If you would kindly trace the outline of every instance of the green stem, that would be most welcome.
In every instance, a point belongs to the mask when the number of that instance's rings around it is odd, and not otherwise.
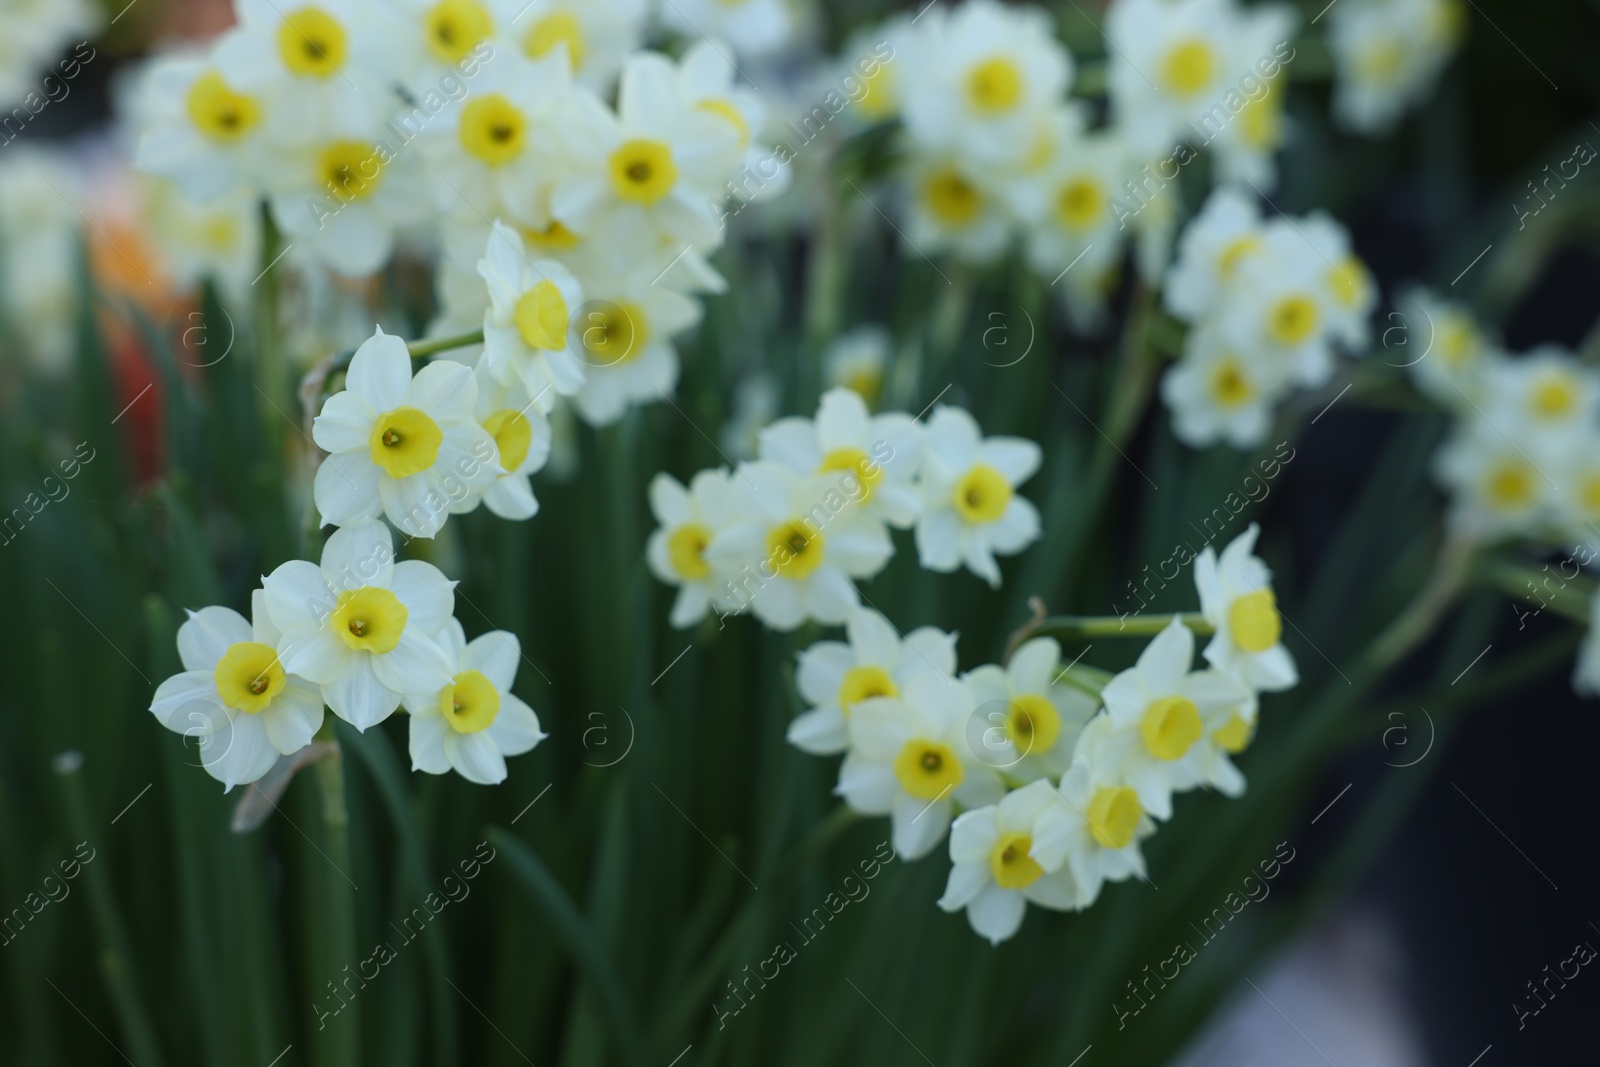
[[[134,970],[132,946],[115,896],[108,858],[95,865],[93,859],[98,858],[93,852],[82,868],[86,877],[93,919],[101,944],[99,958],[101,974],[123,1032],[137,1062],[158,1067],[165,1062],[158,1045],[155,1031],[139,991],[145,987]],[[61,783],[68,823],[74,836],[91,847],[87,801],[80,776],[82,761],[80,753],[72,752],[58,756],[55,765]]]
[[[1546,569],[1536,571],[1531,566],[1505,560],[1491,560],[1484,563],[1477,574],[1483,583],[1527,603],[1551,608],[1557,613],[1586,626],[1591,621],[1591,604],[1597,588],[1596,582],[1580,574],[1569,580],[1556,575],[1562,586],[1552,591],[1544,582],[1552,576]]]
[[[574,904],[561,884],[531,849],[506,830],[492,826],[484,832],[494,847],[506,853],[510,869],[517,880],[546,911],[552,928],[594,989],[613,1026],[612,1034],[625,1061],[633,1067],[645,1067],[650,1062],[635,1013],[625,988],[595,929]]]
[[[423,358],[441,352],[484,342],[484,331],[480,328],[469,332],[448,337],[414,341],[407,344],[408,351],[413,358]]]
[[[1171,624],[1173,617],[1166,615],[1128,617],[1116,616],[1053,616],[1042,620],[1031,628],[1025,637],[1048,636],[1061,641],[1077,641],[1101,637],[1134,636],[1153,636],[1163,631]],[[1209,635],[1215,632],[1214,625],[1199,613],[1185,613],[1177,616],[1178,620],[1196,634]]]
[[[316,738],[330,742],[333,748],[315,764],[322,819],[322,845],[319,856],[307,858],[308,883],[313,907],[321,909],[321,937],[315,941],[311,955],[318,968],[316,974],[337,983],[343,968],[357,960],[354,894],[357,888],[347,876],[352,867],[342,754],[334,729],[335,719],[328,715]],[[340,1017],[313,1045],[313,1061],[321,1067],[355,1067],[360,1061],[359,1001],[354,998],[339,1011]]]

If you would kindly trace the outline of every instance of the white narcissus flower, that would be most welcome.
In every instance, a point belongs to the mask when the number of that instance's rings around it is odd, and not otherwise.
[[[1260,526],[1253,524],[1226,546],[1219,557],[1209,543],[1195,560],[1195,580],[1204,616],[1216,632],[1202,654],[1217,669],[1257,691],[1281,691],[1295,686],[1299,680],[1294,660],[1281,641],[1282,627],[1268,568],[1254,552]]]
[[[256,590],[252,598],[253,623],[231,609],[214,605],[192,613],[179,629],[176,642],[185,671],[165,680],[157,689],[150,708],[162,725],[187,737],[197,737],[202,767],[228,788],[258,780],[272,768],[280,755],[292,754],[308,745],[323,722],[323,699],[317,687],[283,668],[277,646],[281,635],[266,612],[264,591]]]
[[[173,179],[191,197],[204,202],[239,189],[256,190],[262,173],[274,165],[270,144],[286,117],[270,108],[264,96],[240,90],[210,56],[174,55],[152,59],[142,71],[134,102],[134,119],[139,131],[135,160],[141,169]]]
[[[514,0],[520,9],[505,34],[519,41],[524,52],[531,58],[543,58],[564,46],[577,81],[595,92],[608,93],[627,56],[638,48],[646,13],[645,0],[545,0],[532,10],[520,0]]]
[[[1104,302],[1107,275],[1121,260],[1124,249],[1123,222],[1116,207],[1127,165],[1126,148],[1114,132],[1098,132],[1064,137],[1050,161],[1035,176],[1013,183],[1012,199],[1027,228],[1027,255],[1030,266],[1041,275],[1059,281],[1073,297],[1075,304],[1091,309]]]
[[[927,854],[945,834],[956,802],[969,809],[997,803],[1006,791],[997,771],[975,758],[968,744],[968,723],[972,710],[971,697],[959,682],[927,672],[910,678],[900,696],[867,699],[856,706],[848,721],[852,748],[842,764],[836,792],[856,811],[870,815],[891,814],[893,848],[908,860]]]
[[[485,257],[477,266],[488,287],[490,306],[484,316],[484,361],[495,380],[507,385],[520,381],[532,398],[546,413],[554,407],[557,395],[572,396],[584,385],[584,368],[576,352],[572,321],[584,299],[583,289],[567,267],[552,259],[530,259],[519,232],[497,221],[489,237]]]
[[[552,432],[548,418],[533,401],[520,381],[510,385],[500,383],[489,373],[486,361],[480,360],[474,372],[478,389],[475,419],[494,441],[499,464],[504,473],[497,475],[482,495],[483,504],[494,514],[507,520],[524,520],[532,517],[540,510],[531,485],[531,476],[545,466],[551,452]]]
[[[1534,534],[1555,509],[1556,484],[1543,468],[1548,465],[1553,474],[1560,465],[1542,456],[1537,463],[1529,451],[1528,433],[1514,437],[1477,413],[1461,421],[1433,459],[1434,478],[1452,494],[1448,522],[1453,532],[1465,537],[1487,540]]]
[[[503,782],[507,774],[504,757],[526,753],[545,738],[535,711],[511,692],[521,653],[517,636],[505,631],[491,631],[468,643],[459,622],[451,618],[437,636],[439,645],[450,665],[450,680],[440,688],[406,696],[404,703],[411,716],[409,747],[414,769],[439,775],[452,769],[471,782],[487,785]]]
[[[1333,296],[1327,280],[1330,264],[1288,218],[1273,219],[1263,227],[1259,251],[1241,260],[1237,275],[1216,315],[1225,340],[1236,350],[1281,364],[1296,383],[1313,388],[1325,384],[1334,372],[1330,340],[1334,320]]]
[[[987,664],[968,673],[961,679],[973,697],[975,720],[983,726],[982,741],[974,744],[984,761],[1011,776],[1027,780],[1061,775],[1069,764],[1079,735],[1100,704],[1093,698],[1061,681],[1060,647],[1053,638],[1039,637],[1020,645],[1006,666]]]
[[[586,299],[580,311],[575,307],[572,329],[575,340],[574,351],[582,363],[585,381],[573,399],[576,410],[590,426],[607,426],[621,418],[629,407],[671,398],[681,367],[673,339],[699,322],[703,311],[699,302],[656,282],[659,270],[647,262],[623,268],[606,264],[598,254],[578,254],[570,257]]]
[[[707,557],[707,550],[718,533],[733,523],[740,515],[741,505],[728,473],[720,468],[698,471],[687,489],[664,471],[655,475],[649,486],[649,498],[653,514],[660,525],[649,537],[646,547],[646,561],[658,579],[679,589],[668,619],[674,627],[686,628],[702,620],[711,606],[728,607],[717,584],[722,576]]]
[[[793,173],[785,158],[780,158],[773,147],[763,142],[761,136],[767,122],[766,107],[759,94],[738,84],[736,71],[724,46],[704,38],[690,47],[679,64],[678,77],[685,100],[694,107],[722,118],[735,133],[736,139],[726,168],[731,173],[738,167],[738,174],[732,179],[735,195],[744,201],[760,202],[776,198],[789,187]]]
[[[439,96],[442,80],[450,75],[476,77],[477,67],[472,61],[477,56],[493,56],[491,40],[507,31],[520,3],[516,0],[387,0],[404,27],[405,48],[391,56],[392,69],[405,72],[408,92],[414,98],[422,100],[430,90]]]
[[[1010,938],[1020,928],[1028,902],[1061,911],[1077,909],[1081,895],[1072,867],[1059,864],[1048,872],[1034,856],[1038,832],[1050,810],[1064,804],[1060,795],[1048,781],[1039,780],[1007,794],[998,804],[966,812],[956,819],[951,829],[949,850],[952,866],[939,907],[949,913],[965,908],[973,930],[994,944]]]
[[[1161,384],[1162,398],[1172,412],[1174,435],[1192,448],[1204,448],[1220,441],[1242,450],[1263,444],[1271,427],[1274,407],[1290,389],[1287,367],[1282,362],[1243,352],[1231,345],[1216,324],[1207,321],[1187,334],[1183,357],[1164,373]]]
[[[1137,791],[1117,779],[1115,765],[1091,761],[1086,755],[1079,755],[1062,778],[1059,790],[1062,803],[1043,810],[1035,826],[1032,856],[1046,871],[1069,870],[1080,894],[1075,907],[1087,908],[1096,901],[1104,882],[1146,877],[1140,842],[1154,833],[1157,826],[1142,807]],[[1084,732],[1090,750],[1098,750],[1111,725],[1106,715],[1092,720]]]
[[[1301,234],[1315,249],[1323,260],[1323,283],[1326,294],[1325,305],[1329,314],[1328,332],[1331,339],[1351,353],[1364,354],[1369,344],[1369,322],[1378,297],[1376,285],[1366,265],[1353,251],[1349,232],[1345,227],[1323,211],[1317,210],[1300,219],[1297,225]]]
[[[1243,793],[1244,779],[1228,760],[1211,731],[1223,728],[1241,707],[1248,709],[1255,696],[1247,687],[1216,670],[1190,671],[1195,637],[1175,615],[1172,623],[1153,639],[1141,653],[1134,667],[1115,675],[1101,694],[1107,713],[1105,727],[1086,726],[1078,751],[1097,767],[1104,760],[1120,782],[1136,790],[1142,809],[1160,820],[1171,816],[1171,793],[1206,783],[1233,797]]]
[[[494,438],[473,418],[478,386],[471,369],[445,359],[425,366],[412,377],[412,359],[403,340],[379,330],[354,353],[346,379],[346,389],[329,397],[313,424],[313,441],[330,454],[317,471],[313,489],[322,524],[344,526],[383,515],[410,537],[433,538],[451,513],[470,511],[501,470]]]
[[[794,417],[776,420],[760,432],[760,458],[783,464],[800,475],[852,474],[861,488],[855,503],[864,514],[903,529],[912,526],[921,510],[921,499],[912,482],[922,459],[922,429],[905,413],[888,413],[872,416],[862,396],[847,388],[834,388],[823,394],[814,420]]]
[[[849,748],[849,717],[856,706],[872,698],[900,696],[915,676],[929,673],[949,679],[956,669],[955,636],[933,627],[921,627],[902,638],[888,620],[874,610],[862,608],[852,612],[846,624],[847,642],[821,641],[800,652],[796,680],[798,690],[812,708],[794,719],[787,732],[788,742],[813,755],[833,755]]]
[[[917,152],[905,166],[907,210],[905,241],[910,255],[918,251],[927,255],[949,250],[968,262],[986,263],[998,258],[1010,243],[1013,225],[987,171],[951,152],[927,153]]]
[[[1382,134],[1392,128],[1408,107],[1420,102],[1430,90],[1461,39],[1464,23],[1463,10],[1457,0],[1351,0],[1330,11],[1328,36],[1335,62],[1334,113],[1342,125],[1368,135]]]
[[[1190,322],[1209,316],[1235,278],[1242,262],[1262,249],[1261,216],[1256,198],[1232,186],[1222,186],[1212,192],[1200,211],[1185,229],[1179,243],[1177,259],[1168,273],[1163,289],[1166,306],[1176,315]]]
[[[630,57],[621,77],[616,114],[597,102],[583,115],[584,141],[574,148],[574,170],[556,186],[550,206],[555,217],[609,258],[660,258],[663,266],[674,253],[661,254],[664,246],[714,248],[721,240],[716,209],[731,160],[738,159],[737,134],[725,117],[687,103],[679,87],[676,67],[663,55],[645,52]]]
[[[1390,313],[1380,339],[1384,362],[1407,369],[1417,387],[1441,405],[1458,412],[1468,412],[1483,402],[1484,371],[1499,357],[1497,344],[1482,328],[1465,305],[1444,300],[1420,287],[1403,292],[1397,302],[1398,311]]]
[[[972,415],[961,409],[940,406],[934,413],[925,434],[922,476],[923,510],[914,533],[922,566],[940,572],[952,572],[963,564],[995,588],[1001,583],[995,555],[1018,553],[1039,536],[1039,515],[1033,504],[1016,493],[1016,486],[1031,477],[1042,461],[1039,445],[1022,438],[996,436],[984,439]]]
[[[240,28],[222,38],[212,56],[216,69],[228,72],[230,84],[263,100],[269,110],[293,118],[282,129],[291,143],[303,145],[343,138],[373,136],[394,106],[392,60],[410,53],[405,24],[387,4],[371,0],[316,0],[310,4],[283,3],[278,0],[238,0],[235,6]],[[266,171],[268,187],[273,187],[271,166]]]
[[[387,142],[364,136],[340,136],[287,149],[272,165],[278,177],[270,203],[273,219],[298,252],[347,277],[366,277],[379,271],[391,258],[399,234],[426,216],[428,204],[427,186],[414,154],[395,150]]]
[[[1515,358],[1493,360],[1485,369],[1485,401],[1481,412],[1494,425],[1521,442],[1538,460],[1563,454],[1575,441],[1592,432],[1600,418],[1600,372],[1581,363],[1571,352],[1557,345],[1543,345]]]
[[[214,280],[226,298],[243,302],[259,272],[261,260],[262,222],[258,199],[242,187],[206,202],[196,202],[170,179],[136,174],[144,226],[167,277],[176,291],[195,292],[207,278]],[[208,357],[202,352],[182,357],[192,363],[207,363]],[[209,359],[222,358],[214,353]]]
[[[398,707],[404,694],[437,691],[451,679],[450,661],[435,639],[453,613],[453,583],[431,564],[413,559],[396,563],[390,532],[382,522],[372,521],[336,530],[325,543],[320,566],[301,560],[287,561],[263,579],[266,606],[273,624],[283,632],[277,648],[283,668],[321,686],[326,705],[361,731],[383,720]]]
[[[1065,96],[1072,78],[1071,57],[1055,39],[1051,17],[1044,9],[1003,6],[990,0],[971,0],[950,10],[938,8],[926,13],[930,25],[907,46],[903,114],[909,136],[923,148],[951,152],[984,168],[1018,164],[1029,150],[1034,119]]]
[[[859,604],[859,595],[851,579],[871,577],[883,568],[894,550],[884,525],[860,513],[838,477],[804,477],[777,463],[758,461],[740,465],[733,484],[742,501],[739,519],[715,536],[705,553],[713,568],[731,576],[721,582],[728,601],[748,605],[764,623],[779,630],[792,630],[809,618],[828,624],[842,624]]]
[[[831,387],[849,388],[862,397],[869,407],[877,407],[887,374],[891,350],[891,341],[887,331],[875,324],[856,328],[837,337],[830,345],[824,358],[826,383]]]

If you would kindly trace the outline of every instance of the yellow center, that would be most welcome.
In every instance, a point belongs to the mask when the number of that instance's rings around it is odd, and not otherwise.
[[[1574,412],[1579,402],[1579,389],[1570,376],[1558,373],[1545,376],[1533,390],[1530,400],[1533,411],[1540,418],[1552,420],[1564,419]]]
[[[927,178],[924,184],[923,193],[927,209],[934,218],[945,225],[959,227],[972,222],[979,214],[983,205],[982,195],[973,184],[953,169],[947,167],[936,171]]]
[[[487,9],[475,0],[440,0],[425,16],[426,38],[429,50],[441,63],[458,63],[479,43],[493,34],[494,26],[492,17]]]
[[[1319,312],[1315,301],[1306,295],[1293,294],[1280,298],[1272,307],[1268,316],[1268,333],[1272,340],[1280,346],[1291,347],[1306,341],[1316,330],[1319,319]]]
[[[1098,182],[1089,177],[1078,177],[1062,186],[1057,196],[1056,209],[1057,218],[1067,229],[1083,229],[1101,216],[1106,202],[1105,194]]]
[[[700,109],[708,112],[727,122],[735,130],[738,140],[738,145],[741,150],[748,147],[751,137],[748,125],[741,114],[729,100],[718,98],[711,98],[700,101],[696,106]]]
[[[1523,461],[1508,458],[1496,464],[1488,471],[1484,484],[1484,493],[1490,506],[1500,511],[1514,511],[1529,506],[1534,500],[1534,474]]]
[[[1247,722],[1238,713],[1232,713],[1226,723],[1213,732],[1212,736],[1217,745],[1228,753],[1236,754],[1243,751],[1251,741],[1254,731],[1253,725]]]
[[[549,251],[565,251],[576,247],[581,241],[581,237],[558,221],[553,220],[544,227],[519,226],[518,230],[530,246]]]
[[[561,291],[551,280],[540,281],[521,295],[515,304],[513,318],[522,341],[531,348],[553,351],[558,351],[567,347],[569,312]]]
[[[687,523],[671,531],[666,540],[670,564],[678,574],[689,580],[701,580],[710,576],[711,568],[703,556],[712,539],[712,532],[705,526],[695,523]]]
[[[1091,837],[1103,847],[1116,850],[1124,849],[1133,839],[1143,812],[1135,790],[1125,786],[1099,788],[1091,800],[1086,813]]]
[[[526,116],[502,94],[492,93],[470,100],[463,109],[460,120],[459,139],[464,150],[474,157],[493,167],[501,166],[518,157],[524,148],[527,124]]]
[[[515,472],[521,467],[526,458],[531,445],[533,434],[532,424],[520,411],[507,408],[495,412],[482,422],[483,429],[494,439],[499,454],[500,464],[507,472]]]
[[[922,739],[914,739],[907,742],[895,760],[894,772],[902,788],[911,796],[926,801],[932,801],[959,787],[964,779],[964,768],[952,749],[944,743]]]
[[[280,664],[276,650],[270,645],[254,642],[240,642],[231,645],[217,663],[214,673],[214,679],[219,696],[228,707],[248,713],[258,713],[267,709],[286,684],[286,675]]]
[[[391,651],[396,647],[405,628],[409,615],[408,610],[395,594],[384,588],[368,586],[352,591],[341,591],[330,620],[334,631],[349,649],[383,654]]]
[[[382,174],[381,160],[370,143],[359,141],[340,141],[330,144],[322,150],[318,160],[317,171],[322,183],[336,198],[347,201],[362,200],[372,195],[380,185]]]
[[[852,471],[859,484],[859,503],[866,504],[871,498],[875,483],[883,478],[883,469],[861,449],[847,447],[833,450],[823,457],[818,469],[819,474],[834,471]]]
[[[1337,265],[1327,273],[1327,281],[1335,300],[1344,308],[1353,309],[1370,284],[1368,273],[1364,264],[1352,254],[1341,258]]]
[[[1258,653],[1275,646],[1281,638],[1281,619],[1275,604],[1275,596],[1271,590],[1260,590],[1235,598],[1228,609],[1228,626],[1233,642],[1245,652]]]
[[[336,74],[345,62],[347,46],[346,30],[338,20],[320,8],[308,5],[285,16],[278,30],[278,47],[285,66],[294,74],[311,77],[326,78]]]
[[[372,461],[390,477],[398,479],[408,477],[429,469],[436,461],[442,440],[442,431],[432,418],[419,409],[403,406],[379,415],[369,437],[369,451]]]
[[[522,42],[526,54],[532,58],[543,57],[562,44],[566,44],[571,67],[575,71],[581,68],[585,55],[585,40],[581,25],[576,16],[569,12],[562,11],[553,13],[535,22]]]
[[[618,197],[626,201],[646,205],[656,204],[671,192],[677,181],[677,171],[669,145],[663,142],[643,139],[625,141],[610,157],[610,171],[613,187]]]
[[[1047,752],[1054,746],[1060,734],[1061,726],[1060,716],[1052,702],[1042,694],[1023,694],[1011,698],[1006,721],[1006,734],[1021,755]]]
[[[1003,515],[1013,496],[1013,489],[999,472],[985,464],[976,464],[956,484],[953,496],[955,508],[966,522],[976,524],[996,522]]]
[[[812,532],[800,520],[792,520],[771,529],[767,537],[768,560],[780,576],[797,581],[807,578],[823,561],[825,541],[820,531]]]
[[[1368,48],[1357,55],[1356,66],[1366,79],[1380,84],[1387,83],[1394,79],[1404,66],[1405,56],[1405,48],[1399,41],[1387,40]]]
[[[208,71],[192,83],[187,98],[187,107],[191,120],[202,133],[215,140],[231,141],[242,137],[258,124],[260,116],[260,107],[254,97],[232,90],[217,71]]]
[[[602,366],[622,364],[636,358],[644,352],[649,339],[647,320],[643,309],[635,303],[607,305],[589,311],[581,336],[581,343],[591,363]]]
[[[862,94],[855,103],[862,115],[869,121],[875,122],[889,119],[897,110],[898,104],[887,77],[887,68],[881,65],[875,70],[862,78]]]
[[[1581,509],[1587,513],[1592,514],[1600,512],[1600,473],[1590,473],[1580,479],[1578,496]]]
[[[1460,367],[1470,362],[1477,352],[1479,345],[1477,331],[1469,319],[1462,315],[1451,314],[1439,329],[1439,346],[1441,354],[1447,364],[1453,367]]]
[[[493,724],[500,708],[501,698],[493,684],[479,671],[469,670],[455,675],[451,683],[444,688],[441,694],[439,708],[446,722],[455,733],[466,734],[480,732]]]
[[[1023,77],[1016,64],[1008,58],[997,56],[988,59],[974,66],[969,73],[967,83],[968,98],[974,110],[983,113],[992,114],[1012,109],[1023,96]]]
[[[1253,234],[1248,234],[1230,241],[1218,255],[1217,264],[1218,273],[1224,278],[1230,277],[1245,258],[1259,249],[1261,245],[1260,238]]]
[[[1235,407],[1247,402],[1254,396],[1255,390],[1241,363],[1235,359],[1229,358],[1221,361],[1212,369],[1209,382],[1212,398],[1220,407]]]
[[[990,854],[990,870],[996,884],[1003,889],[1019,890],[1031,884],[1044,874],[1043,868],[1030,855],[1032,844],[1031,835],[1019,832],[1009,832],[1000,836]]]
[[[1140,730],[1147,749],[1156,758],[1169,761],[1180,759],[1203,733],[1203,726],[1197,706],[1186,697],[1174,695],[1156,699],[1149,704],[1141,721]]]
[[[1282,139],[1281,106],[1281,95],[1273,94],[1246,103],[1239,116],[1240,127],[1245,143],[1257,149],[1272,149],[1277,147]]]
[[[899,691],[889,674],[880,667],[863,665],[852,668],[845,674],[839,690],[839,704],[847,716],[855,704],[868,699],[897,696]]]
[[[1215,60],[1210,46],[1200,39],[1189,39],[1180,43],[1167,53],[1163,68],[1166,85],[1174,94],[1184,97],[1192,96],[1204,89],[1211,83],[1215,66]]]

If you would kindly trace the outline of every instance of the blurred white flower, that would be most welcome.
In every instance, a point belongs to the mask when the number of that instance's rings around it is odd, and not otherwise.
[[[789,42],[795,21],[786,0],[663,0],[658,13],[666,25],[685,38],[698,40],[707,37],[726,40],[739,55],[759,56],[778,51]]]
[[[1407,109],[1424,100],[1462,37],[1464,18],[1458,0],[1345,0],[1329,12],[1329,40],[1334,56],[1336,73],[1333,110],[1340,123],[1362,134],[1377,135],[1389,131]]]
[[[1070,764],[1079,734],[1098,708],[1099,702],[1076,688],[1061,682],[1060,647],[1052,637],[1032,638],[1018,648],[1005,666],[987,664],[970,671],[961,679],[973,696],[975,721],[983,726],[980,742],[976,744],[981,759],[1013,777],[1025,780],[1060,776]]]
[[[862,397],[869,407],[877,407],[882,394],[891,353],[891,341],[887,330],[878,325],[863,325],[840,335],[829,346],[823,360],[826,386],[849,388]]]
[[[491,305],[483,316],[484,349],[482,358],[493,378],[504,385],[520,382],[543,411],[550,412],[558,395],[572,396],[585,384],[584,366],[575,351],[578,346],[573,319],[583,301],[583,290],[569,269],[553,259],[530,259],[520,234],[497,221],[489,237],[484,258],[478,264],[478,272],[487,284]]]
[[[851,487],[851,505],[859,507],[864,514],[898,528],[910,528],[921,511],[921,500],[913,481],[922,459],[922,430],[910,416],[896,411],[873,416],[859,394],[847,388],[835,388],[822,395],[815,419],[793,417],[779,419],[760,432],[760,459],[777,462],[804,476],[825,475],[834,472],[853,475],[857,488]]]
[[[669,618],[672,625],[683,629],[700,621],[713,604],[723,610],[736,610],[737,604],[729,601],[719,583],[729,575],[718,571],[706,552],[716,535],[739,519],[742,508],[726,470],[710,469],[697,472],[687,488],[665,472],[656,473],[649,486],[650,506],[659,526],[648,538],[645,554],[650,570],[662,582],[679,587]]]
[[[1281,643],[1282,625],[1268,568],[1253,552],[1260,528],[1255,523],[1228,544],[1219,556],[1208,543],[1195,560],[1195,582],[1201,601],[1201,612],[1216,632],[1202,654],[1212,666],[1255,690],[1278,691],[1294,687],[1299,678],[1292,656]]]
[[[1182,358],[1163,375],[1160,394],[1172,413],[1174,435],[1192,448],[1202,448],[1223,441],[1240,450],[1263,444],[1271,428],[1274,407],[1290,389],[1287,369],[1281,362],[1247,354],[1229,344],[1215,325],[1207,322],[1189,333]]]
[[[1080,754],[1061,779],[1059,791],[1062,802],[1042,810],[1034,828],[1032,856],[1046,871],[1069,870],[1079,892],[1075,907],[1085,909],[1096,901],[1105,881],[1122,881],[1131,876],[1145,878],[1145,864],[1139,843],[1156,832],[1156,824],[1141,806],[1138,791],[1120,781],[1115,765]],[[1091,721],[1085,729],[1086,749],[1099,752],[1112,724],[1104,714]]]
[[[530,519],[540,509],[531,485],[531,476],[545,466],[551,453],[552,431],[548,417],[533,401],[520,381],[507,386],[495,380],[487,370],[487,362],[480,360],[475,371],[478,393],[474,417],[494,441],[500,466],[503,470],[482,493],[483,504],[494,514],[508,520]]]

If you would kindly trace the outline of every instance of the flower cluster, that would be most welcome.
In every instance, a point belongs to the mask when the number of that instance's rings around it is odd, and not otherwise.
[[[650,537],[646,555],[656,577],[680,588],[670,619],[680,628],[695,624],[714,608],[721,616],[750,610],[767,625],[789,631],[808,619],[843,624],[861,603],[853,580],[870,578],[884,567],[895,551],[888,528],[913,528],[922,566],[946,573],[964,566],[996,587],[1001,579],[995,555],[1018,553],[1040,535],[1037,509],[1015,490],[1038,469],[1042,453],[1035,443],[1015,437],[984,437],[972,416],[957,407],[937,407],[925,428],[905,413],[871,414],[861,395],[842,386],[824,394],[815,419],[781,418],[760,432],[758,458],[731,471],[715,469],[698,472],[687,488],[663,472],[650,485],[651,505],[660,527]]]
[[[468,643],[453,616],[453,584],[428,562],[396,561],[390,532],[376,521],[341,528],[328,538],[319,566],[299,559],[279,566],[253,595],[251,619],[218,605],[193,612],[177,633],[183,671],[159,685],[150,709],[164,726],[197,740],[202,766],[228,788],[260,779],[279,760],[308,746],[324,720],[324,705],[362,731],[382,721],[403,704],[411,714],[410,747],[414,768],[438,774],[452,768],[469,780],[490,785],[506,778],[505,756],[527,752],[544,737],[534,711],[510,692],[521,651],[516,635],[496,630]]]
[[[1163,293],[1167,310],[1190,323],[1182,358],[1163,378],[1162,394],[1174,417],[1174,433],[1194,448],[1222,441],[1243,449],[1264,441],[1275,405],[1294,387],[1320,387],[1333,376],[1335,350],[1360,351],[1367,345],[1368,322],[1378,294],[1366,266],[1352,253],[1348,234],[1341,225],[1320,211],[1296,220],[1285,216],[1263,221],[1255,196],[1226,186],[1214,191],[1183,235]]]
[[[85,0],[7,0],[0,8],[6,32],[0,35],[0,101],[20,101],[31,113],[40,110],[33,105],[36,98],[54,99],[50,84],[33,84],[35,78],[46,79],[47,61],[58,54],[66,44],[97,31],[103,19],[97,5]],[[17,133],[8,125],[0,126],[0,138],[7,142]]]
[[[1140,842],[1172,815],[1172,794],[1205,785],[1236,797],[1246,784],[1229,757],[1244,750],[1255,733],[1259,692],[1289,689],[1299,680],[1293,660],[1281,642],[1281,624],[1267,567],[1253,552],[1259,530],[1254,525],[1217,555],[1209,545],[1195,561],[1201,616],[1191,623],[1214,633],[1202,654],[1208,666],[1194,669],[1194,632],[1177,617],[1150,642],[1133,667],[1110,678],[1074,662],[1063,666],[1057,640],[1039,636],[1020,644],[1005,665],[985,665],[957,676],[954,636],[926,626],[902,637],[878,612],[856,608],[846,620],[846,641],[820,641],[800,654],[796,685],[811,708],[793,721],[787,735],[794,746],[816,755],[844,754],[837,791],[854,810],[891,817],[894,849],[910,860],[928,854],[950,829],[951,874],[940,907],[966,911],[974,930],[995,943],[1016,933],[1028,901],[1061,911],[1092,906],[1105,882],[1145,876]]]

